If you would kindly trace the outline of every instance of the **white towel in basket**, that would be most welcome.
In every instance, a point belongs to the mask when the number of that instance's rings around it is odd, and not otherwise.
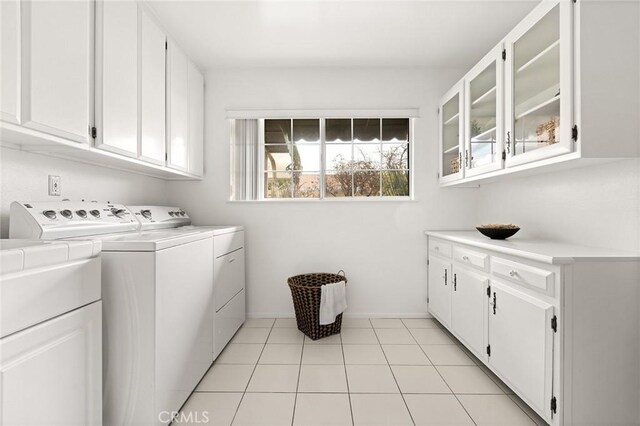
[[[334,323],[337,315],[343,312],[347,308],[346,297],[346,286],[344,281],[336,283],[321,285],[320,319],[319,320],[320,325],[326,325]]]

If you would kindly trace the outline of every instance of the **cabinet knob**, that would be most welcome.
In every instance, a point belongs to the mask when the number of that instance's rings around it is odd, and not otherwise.
[[[439,251],[441,249],[437,246],[435,246],[434,249],[435,251]]]
[[[509,273],[510,276],[513,277],[517,276],[518,274],[515,270],[511,270]]]
[[[470,260],[468,256],[463,256],[462,259],[466,261],[469,261]]]

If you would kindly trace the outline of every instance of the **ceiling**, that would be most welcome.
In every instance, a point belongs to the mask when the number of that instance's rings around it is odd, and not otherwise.
[[[401,67],[456,68],[470,67],[513,28],[538,2],[525,0],[425,1],[333,1],[329,0],[267,1],[241,1],[147,0],[166,29],[193,60],[204,70],[223,68],[291,67]]]

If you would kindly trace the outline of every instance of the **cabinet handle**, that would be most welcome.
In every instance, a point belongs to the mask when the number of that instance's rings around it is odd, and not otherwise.
[[[454,286],[454,291],[457,291],[457,274],[454,274],[453,282]]]
[[[469,261],[470,260],[468,256],[464,256],[461,258],[465,261]]]
[[[436,246],[434,248],[435,251],[439,251],[440,249],[440,247]]]
[[[510,131],[507,131],[506,146],[506,152],[509,153],[510,153]]]
[[[461,167],[462,163],[462,152],[459,152],[459,164]]]
[[[496,315],[496,292],[493,292],[493,314]]]
[[[235,261],[237,259],[235,258],[230,258],[228,262],[229,263],[231,263]]]
[[[465,150],[465,167],[468,167],[469,165],[469,159],[468,150]]]
[[[449,270],[445,269],[444,280],[445,287],[447,284],[447,271]]]

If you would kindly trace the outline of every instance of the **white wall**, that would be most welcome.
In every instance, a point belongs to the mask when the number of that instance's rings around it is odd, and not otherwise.
[[[205,76],[205,179],[200,182],[170,182],[169,189],[171,203],[187,209],[196,224],[241,224],[246,225],[248,313],[253,316],[289,315],[293,313],[290,294],[286,282],[288,276],[304,272],[345,270],[348,277],[349,315],[425,315],[426,277],[424,229],[468,228],[474,224],[477,189],[439,189],[437,181],[437,99],[462,74],[457,71],[430,71],[414,69],[256,69],[212,71]],[[229,138],[225,109],[360,109],[421,107],[421,117],[415,122],[415,202],[287,202],[281,203],[257,202],[229,203]]]
[[[9,206],[12,201],[37,201],[70,199],[75,201],[80,199],[116,202],[126,204],[166,204],[166,182],[162,180],[120,171],[2,147],[0,153],[0,234],[2,238],[8,238],[9,224]],[[48,174],[61,176],[62,180],[62,196],[48,196]]]
[[[516,223],[522,228],[518,235],[522,237],[538,237],[592,246],[631,250],[640,250],[640,159],[617,161],[601,165],[519,178],[508,177],[499,182],[481,187],[479,197],[474,198],[478,203],[478,223]]]

